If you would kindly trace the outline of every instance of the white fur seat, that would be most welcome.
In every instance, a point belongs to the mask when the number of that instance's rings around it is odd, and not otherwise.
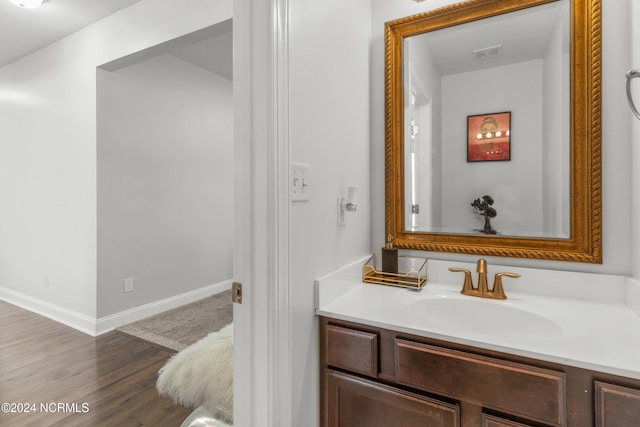
[[[230,324],[184,349],[175,355],[160,369],[156,387],[161,395],[173,398],[176,402],[189,407],[198,408],[192,415],[199,411],[201,418],[212,417],[226,423],[233,423],[233,324]],[[223,426],[229,424],[190,424],[194,426]]]

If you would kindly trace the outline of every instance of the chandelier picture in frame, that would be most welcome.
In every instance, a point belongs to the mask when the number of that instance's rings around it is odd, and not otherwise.
[[[501,112],[496,113],[467,116],[467,162],[494,161],[506,161],[511,160],[511,112]]]

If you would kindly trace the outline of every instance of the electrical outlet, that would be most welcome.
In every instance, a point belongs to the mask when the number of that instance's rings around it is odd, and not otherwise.
[[[43,283],[45,287],[49,287],[50,285],[50,276],[49,274],[45,274],[43,278]]]
[[[124,279],[124,293],[126,293],[133,292],[134,288],[134,279],[132,278],[128,278]]]

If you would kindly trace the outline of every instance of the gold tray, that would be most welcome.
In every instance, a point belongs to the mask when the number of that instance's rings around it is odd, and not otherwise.
[[[407,288],[417,290],[421,290],[427,281],[427,259],[408,256],[398,256],[398,265],[399,273],[392,273],[380,271],[377,254],[373,254],[362,267],[362,279],[364,283],[379,284]]]

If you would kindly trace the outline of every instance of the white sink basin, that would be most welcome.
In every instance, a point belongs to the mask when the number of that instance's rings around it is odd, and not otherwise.
[[[442,283],[435,280],[440,276],[459,281],[459,276],[450,277],[448,261],[430,260],[431,281],[420,291],[361,283],[361,263],[354,263],[352,268],[317,280],[317,315],[397,331],[410,336],[417,336],[558,363],[640,379],[640,284],[637,280],[601,274],[549,271],[519,268],[522,278],[507,285],[505,290],[509,299],[502,301],[477,298],[460,294],[461,283]]]
[[[408,304],[407,310],[414,315],[448,330],[465,330],[487,335],[523,337],[564,337],[574,334],[573,322],[567,322],[567,316],[547,310],[536,310],[535,312],[507,301],[500,301],[462,296],[442,296],[418,299]]]

